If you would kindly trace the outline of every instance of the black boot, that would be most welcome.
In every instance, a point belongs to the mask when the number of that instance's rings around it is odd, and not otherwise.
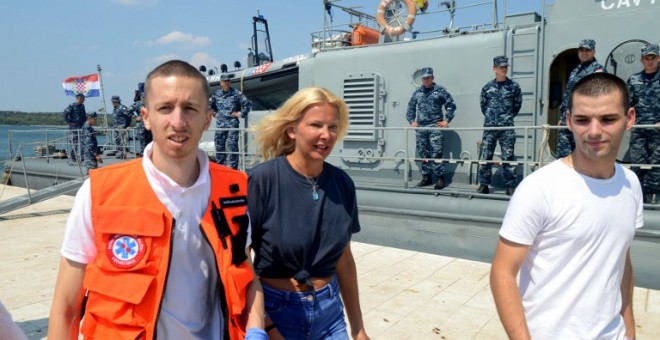
[[[511,196],[512,196],[515,190],[515,187],[507,187],[506,191],[506,195]]]
[[[643,203],[649,204],[653,202],[653,194],[644,194],[643,197]]]
[[[415,186],[420,187],[427,186],[432,184],[432,176],[430,175],[423,175],[423,176],[422,180]]]
[[[477,193],[484,194],[488,194],[490,193],[488,185],[480,184],[476,191]]]
[[[440,176],[433,189],[440,190],[446,187],[443,176]]]

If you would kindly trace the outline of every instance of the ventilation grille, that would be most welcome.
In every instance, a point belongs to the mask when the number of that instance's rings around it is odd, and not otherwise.
[[[377,116],[379,96],[379,78],[377,74],[366,75],[362,74],[356,77],[349,76],[349,78],[344,80],[344,99],[349,109],[349,128],[345,140],[350,141],[375,141],[377,137],[375,128],[377,124],[376,118]]]

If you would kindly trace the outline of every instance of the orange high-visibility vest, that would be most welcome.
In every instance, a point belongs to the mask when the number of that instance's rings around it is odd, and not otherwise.
[[[174,219],[150,187],[139,159],[90,171],[92,218],[95,241],[98,251],[95,260],[87,265],[83,285],[88,294],[81,331],[86,338],[109,339],[154,339],[156,328],[170,263],[172,235]],[[254,274],[246,261],[245,246],[248,218],[246,213],[247,201],[247,178],[246,174],[210,162],[211,194],[207,209],[201,221],[201,229],[204,237],[212,248],[216,259],[218,275],[223,286],[220,290],[225,328],[224,338],[243,339],[246,331],[246,317],[242,317],[246,306],[246,293],[248,285],[254,280]]]

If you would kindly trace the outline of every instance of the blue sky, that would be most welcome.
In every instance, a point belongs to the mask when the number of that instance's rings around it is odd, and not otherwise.
[[[61,84],[64,78],[95,73],[97,64],[101,65],[106,102],[110,107],[110,95],[120,95],[124,104],[132,103],[133,90],[151,69],[169,59],[183,59],[194,65],[219,66],[222,62],[231,66],[238,59],[244,66],[252,33],[252,17],[259,11],[268,20],[274,59],[310,53],[311,32],[323,30],[323,0],[202,0],[188,1],[162,0],[7,0],[0,3],[0,45],[3,51],[0,55],[0,110],[14,110],[28,112],[59,112],[74,99],[65,96]],[[481,6],[456,12],[455,26],[490,22],[491,6]],[[444,13],[418,17],[414,27],[420,31],[445,28],[449,21],[449,15]],[[541,0],[508,0],[506,5],[510,13],[541,11]],[[335,3],[347,7],[357,7],[364,12],[375,15],[379,0],[344,0]],[[100,98],[88,98],[85,104],[88,110],[97,110],[103,106]],[[440,0],[429,0],[429,11],[438,11]],[[483,2],[482,0],[458,1],[458,6],[467,6]],[[336,21],[342,20],[342,14],[335,11]]]

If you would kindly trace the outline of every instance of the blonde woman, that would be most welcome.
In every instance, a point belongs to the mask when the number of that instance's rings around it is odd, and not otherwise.
[[[284,103],[282,107],[253,127],[262,162],[249,172],[248,204],[253,234],[252,246],[255,251],[255,269],[263,285],[267,318],[266,327],[271,338],[304,339],[348,339],[344,317],[344,304],[354,339],[369,339],[364,329],[359,301],[356,268],[350,246],[351,234],[360,231],[354,182],[345,172],[325,162],[338,139],[344,138],[348,127],[348,111],[345,102],[324,88],[312,87],[300,90]]]

